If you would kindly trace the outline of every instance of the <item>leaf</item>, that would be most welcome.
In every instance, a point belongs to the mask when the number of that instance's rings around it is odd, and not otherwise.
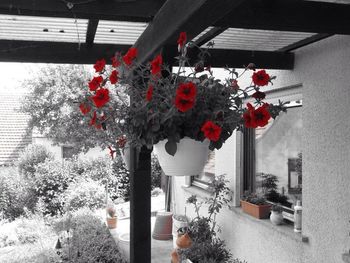
[[[168,139],[168,141],[165,145],[166,152],[171,155],[174,156],[177,150],[177,146],[176,142],[172,141],[169,141]]]

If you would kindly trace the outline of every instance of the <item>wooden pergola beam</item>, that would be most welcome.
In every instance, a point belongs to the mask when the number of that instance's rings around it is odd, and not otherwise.
[[[329,37],[334,35],[335,34],[322,33],[318,33],[320,34],[311,35],[313,36],[301,40],[289,45],[282,48],[277,51],[285,52],[289,52],[293,51],[297,49],[321,40]]]
[[[214,26],[221,27],[241,28],[252,29],[305,32],[336,34],[350,34],[350,4],[341,4],[322,2],[309,1],[291,0],[275,1],[277,0],[250,0],[243,3],[238,9],[231,12],[223,18],[213,24]]]
[[[245,0],[222,0],[219,2],[212,0],[168,0],[162,7],[149,25],[134,45],[139,51],[138,58],[140,62],[144,62],[151,58],[153,55],[160,51],[161,48],[167,44],[176,44],[177,37],[181,31],[186,31],[189,40],[193,38],[227,14]]]
[[[27,0],[0,0],[0,14],[24,15],[33,16],[58,17],[91,19],[108,20],[133,21],[136,22],[149,22],[166,0],[145,0],[129,1],[125,0],[117,1],[108,1],[102,0],[87,2],[89,1],[64,1],[58,0],[54,1],[40,0],[31,1]]]
[[[84,64],[94,64],[98,59],[105,58],[108,64],[110,58],[114,55],[116,51],[126,52],[131,45],[95,44],[92,46],[85,44],[56,42],[25,41],[0,40],[0,62],[17,62],[40,63]]]
[[[82,64],[94,64],[98,59],[105,58],[109,64],[108,59],[112,57],[117,50],[124,53],[130,48],[130,45],[96,44],[91,45],[74,43],[54,42],[22,41],[0,40],[0,62],[17,62],[40,63],[59,63]],[[211,56],[208,61],[212,67],[242,67],[250,62],[255,63],[259,68],[280,69],[293,69],[294,54],[293,53],[264,51],[231,50],[219,49],[210,49]],[[176,66],[174,57],[177,55],[177,47],[174,45],[168,45],[164,50],[163,55],[169,66]],[[192,61],[196,60],[198,52],[189,48],[189,55]]]
[[[207,32],[201,36],[195,41],[194,42],[197,46],[201,46],[208,42],[223,32],[227,29],[229,28],[227,27],[213,27]]]
[[[86,35],[86,41],[87,46],[92,46],[94,42],[94,40],[96,33],[99,21],[98,19],[89,19]]]

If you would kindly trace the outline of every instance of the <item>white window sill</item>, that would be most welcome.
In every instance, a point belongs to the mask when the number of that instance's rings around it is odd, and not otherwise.
[[[249,220],[249,221],[254,223],[258,226],[255,227],[264,227],[274,231],[276,231],[285,236],[287,236],[294,240],[298,242],[308,243],[308,238],[300,233],[295,233],[292,225],[285,224],[279,225],[275,225],[271,223],[270,219],[258,219],[251,216],[242,211],[243,210],[239,207],[232,207],[231,205],[230,209],[237,217],[242,219],[245,220]]]

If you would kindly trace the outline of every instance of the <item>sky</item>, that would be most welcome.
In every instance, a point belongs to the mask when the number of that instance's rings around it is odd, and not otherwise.
[[[23,82],[37,72],[44,64],[32,63],[20,63],[0,62],[0,90],[2,93],[6,92],[13,93],[11,92],[21,93],[26,91],[25,86],[21,83]]]

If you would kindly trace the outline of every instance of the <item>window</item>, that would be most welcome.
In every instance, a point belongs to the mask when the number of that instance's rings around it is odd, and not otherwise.
[[[191,181],[191,185],[195,186],[208,190],[211,182],[215,176],[215,151],[210,151],[208,155],[208,159],[206,164],[203,170],[202,174],[201,174],[197,176],[192,176]]]
[[[62,158],[65,159],[69,159],[73,157],[76,152],[74,148],[75,147],[67,146],[63,146],[61,147],[62,149]]]
[[[285,212],[293,213],[293,205],[296,201],[302,199],[302,146],[301,142],[302,132],[302,101],[294,101],[287,104],[287,113],[280,114],[274,121],[272,118],[266,127],[254,129],[246,129],[243,133],[243,190],[257,193],[264,196],[269,202],[283,204]]]

